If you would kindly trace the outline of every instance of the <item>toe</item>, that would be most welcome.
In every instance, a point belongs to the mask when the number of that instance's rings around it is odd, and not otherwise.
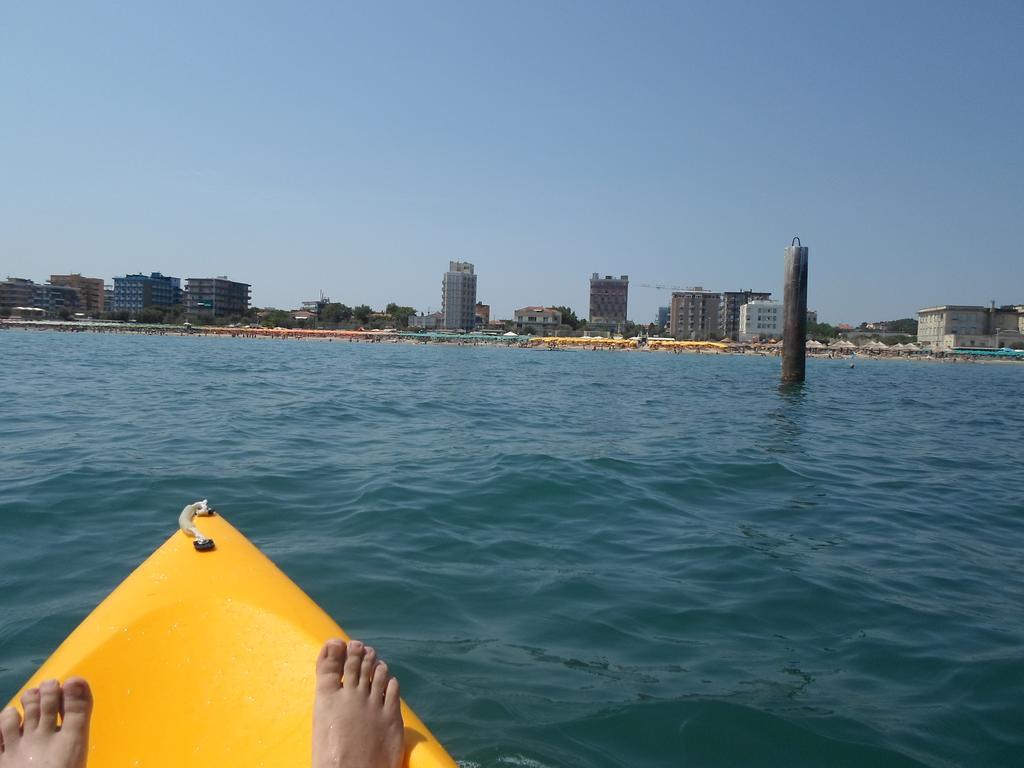
[[[361,666],[359,687],[364,691],[368,692],[371,686],[371,682],[377,662],[377,654],[373,647],[368,646],[364,655]]]
[[[92,692],[87,681],[80,677],[70,677],[65,682],[63,687],[62,722],[61,731],[83,731],[87,729],[93,706]]]
[[[341,686],[341,681],[346,655],[346,643],[340,639],[333,639],[328,641],[321,650],[317,663],[316,672],[317,690],[326,693],[338,690]]]
[[[40,694],[40,709],[39,728],[48,731],[55,731],[57,727],[57,717],[61,707],[62,692],[60,683],[56,680],[47,680],[40,684],[39,690]]]
[[[400,697],[399,684],[397,678],[391,677],[386,686],[384,698],[384,710],[386,714],[400,717]]]
[[[40,718],[40,692],[38,688],[32,688],[25,691],[20,699],[24,710],[23,731],[33,731],[37,728]]]
[[[20,737],[21,731],[21,716],[17,709],[12,706],[3,709],[0,713],[0,739],[8,748]]]
[[[382,703],[387,684],[389,679],[388,674],[388,667],[386,663],[380,661],[374,669],[371,690],[371,698],[379,704]]]
[[[348,643],[346,660],[344,664],[343,683],[344,687],[351,688],[358,686],[362,661],[365,654],[365,646],[359,641],[355,640]]]

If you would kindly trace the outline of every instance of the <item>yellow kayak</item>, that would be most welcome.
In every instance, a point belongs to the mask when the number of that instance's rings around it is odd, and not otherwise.
[[[42,680],[79,675],[89,680],[95,697],[88,768],[279,768],[310,765],[314,666],[320,647],[329,637],[347,637],[337,624],[248,540],[220,516],[202,517],[201,530],[216,546],[200,552],[195,539],[179,530],[144,562],[78,626],[21,689],[37,686]],[[455,768],[456,763],[403,701],[407,766],[414,768]]]

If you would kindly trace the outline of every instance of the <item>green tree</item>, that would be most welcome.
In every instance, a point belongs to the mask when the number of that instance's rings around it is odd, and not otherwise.
[[[370,306],[364,304],[356,307],[352,310],[353,317],[362,325],[366,325],[373,311]]]
[[[353,309],[342,303],[330,303],[325,305],[320,315],[320,320],[326,323],[336,325],[349,322],[352,318],[353,314]]]
[[[402,328],[407,328],[409,324],[409,318],[417,313],[413,307],[401,306],[393,302],[388,304],[384,313],[391,317],[397,327]]]
[[[294,327],[290,313],[286,311],[277,309],[270,309],[264,316],[262,323],[264,327],[272,328],[279,327],[289,328]]]
[[[835,339],[838,335],[837,327],[824,323],[807,323],[807,337],[819,340],[828,339]]]
[[[580,321],[573,310],[569,307],[565,306],[557,306],[553,308],[561,312],[562,324],[569,326],[573,331],[577,330],[580,324]]]
[[[912,318],[905,318],[889,321],[885,321],[884,326],[886,331],[895,332],[912,336],[916,336],[918,332],[918,321]]]

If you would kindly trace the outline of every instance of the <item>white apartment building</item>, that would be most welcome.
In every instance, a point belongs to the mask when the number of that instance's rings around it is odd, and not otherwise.
[[[751,301],[741,306],[739,310],[739,326],[738,341],[743,342],[781,338],[783,327],[783,303],[770,301]]]
[[[473,331],[475,326],[475,308],[477,301],[477,277],[474,273],[473,263],[452,261],[442,281],[442,312],[444,316],[443,327],[447,329]]]

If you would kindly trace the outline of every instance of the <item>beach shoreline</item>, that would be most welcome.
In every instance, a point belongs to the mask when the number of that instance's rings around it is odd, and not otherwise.
[[[122,335],[167,336],[202,338],[218,337],[254,341],[303,341],[322,342],[490,347],[548,351],[615,352],[680,354],[698,356],[781,357],[781,346],[772,344],[724,344],[720,342],[684,342],[608,339],[601,337],[468,336],[372,330],[354,330],[237,328],[213,326],[141,325],[118,323],[92,323],[6,320],[0,321],[0,330],[71,333],[110,333]],[[1024,359],[999,359],[963,353],[918,353],[900,351],[884,352],[855,349],[851,350],[831,350],[826,353],[808,351],[808,360],[834,360],[852,363],[886,361],[1018,365],[1024,363]]]

